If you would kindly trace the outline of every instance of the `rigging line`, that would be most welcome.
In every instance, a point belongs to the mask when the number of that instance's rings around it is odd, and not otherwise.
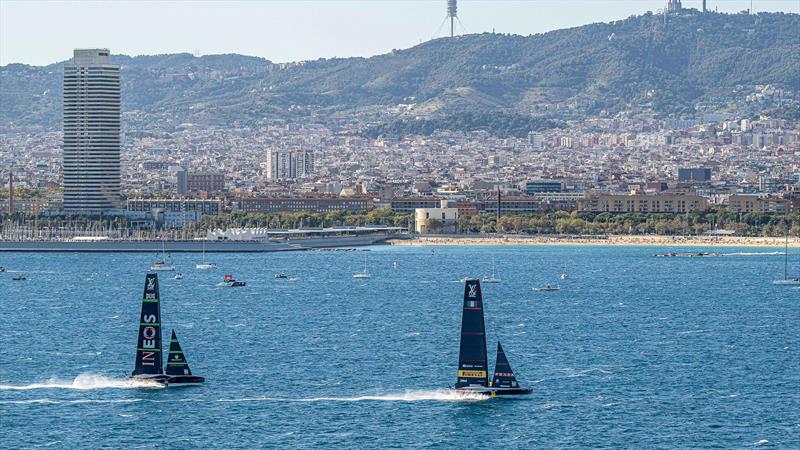
[[[468,30],[466,28],[457,16],[455,18],[461,28],[463,33],[461,34],[469,34]]]
[[[435,33],[431,38],[431,40],[436,39],[439,37],[442,28],[447,21],[447,19],[450,17],[445,17],[438,28],[437,29]]]

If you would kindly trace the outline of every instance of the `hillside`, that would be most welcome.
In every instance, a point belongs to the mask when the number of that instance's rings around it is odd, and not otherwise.
[[[555,118],[579,118],[634,108],[650,109],[662,115],[693,115],[697,104],[723,105],[736,87],[769,84],[800,91],[800,15],[776,13],[749,15],[700,14],[693,10],[667,19],[649,14],[610,23],[599,23],[527,37],[487,33],[432,40],[414,47],[369,58],[326,59],[279,65],[264,59],[237,55],[194,56],[183,54],[113,58],[123,67],[123,107],[128,123],[143,127],[168,126],[187,122],[222,125],[250,125],[267,120],[312,118],[319,120],[357,115],[385,121],[402,116],[445,116],[466,111],[499,111],[516,115]],[[12,124],[34,124],[57,129],[60,125],[61,63],[41,68],[16,64],[0,67],[0,127]]]

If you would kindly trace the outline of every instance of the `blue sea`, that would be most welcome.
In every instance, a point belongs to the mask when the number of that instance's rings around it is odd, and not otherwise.
[[[170,273],[160,275],[164,335],[175,329],[194,373],[207,377],[203,386],[155,388],[126,380],[133,366],[145,272],[158,254],[0,254],[0,309],[3,326],[0,341],[0,447],[108,448],[579,448],[800,448],[800,289],[771,284],[783,274],[783,254],[772,249],[725,249],[723,257],[655,259],[654,252],[710,250],[636,247],[407,247],[377,246],[366,249],[371,280],[352,279],[363,267],[364,251],[209,254],[220,270],[195,271],[200,254],[171,255],[185,279],[176,281]],[[535,388],[531,396],[506,399],[458,396],[447,390],[455,381],[464,276],[478,277],[491,272],[494,259],[500,284],[483,284],[490,350],[499,337],[521,384]],[[244,288],[217,288],[225,273],[247,282]],[[559,292],[532,292],[547,283],[560,284]],[[284,272],[298,281],[275,280],[274,273]],[[792,255],[792,271],[800,273],[800,257]],[[24,282],[10,280],[19,271],[28,275]],[[558,280],[565,266],[570,279]]]

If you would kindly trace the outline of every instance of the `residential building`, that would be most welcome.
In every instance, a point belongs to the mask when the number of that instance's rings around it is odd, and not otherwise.
[[[296,212],[305,211],[322,213],[335,211],[358,212],[366,212],[373,209],[373,203],[371,198],[365,197],[350,197],[346,198],[326,197],[261,197],[257,198],[242,198],[238,200],[240,210],[247,212]]]
[[[189,173],[187,176],[187,188],[189,192],[200,192],[215,193],[224,191],[225,187],[225,175],[220,173],[213,173],[204,172],[200,173]]]
[[[219,199],[194,199],[178,198],[168,199],[146,198],[140,198],[136,199],[127,199],[127,211],[147,212],[158,209],[170,212],[198,211],[207,215],[220,215],[223,211],[223,201]]]
[[[596,212],[607,212],[624,213],[629,212],[652,213],[682,213],[708,210],[709,204],[706,198],[696,195],[659,193],[654,195],[636,194],[625,195],[605,194],[591,194],[577,204],[579,211]]]
[[[711,180],[711,168],[678,168],[678,177],[679,181],[684,182],[689,181],[706,182]]]
[[[729,196],[728,203],[728,208],[731,212],[738,213],[756,213],[779,214],[785,214],[791,212],[793,204],[790,198],[774,196],[754,194],[737,194]]]

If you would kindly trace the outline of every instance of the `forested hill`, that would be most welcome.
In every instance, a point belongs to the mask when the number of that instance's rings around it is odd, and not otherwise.
[[[400,115],[437,117],[468,111],[501,111],[508,114],[551,118],[586,117],[636,108],[649,108],[660,114],[695,115],[697,106],[723,105],[736,88],[767,84],[800,91],[800,14],[773,13],[729,15],[688,11],[667,17],[648,14],[610,23],[599,23],[532,36],[505,35],[489,33],[437,39],[409,48],[369,58],[326,59],[279,65],[264,59],[237,55],[194,56],[187,54],[130,57],[117,55],[114,60],[122,65],[123,107],[127,117],[139,125],[191,122],[216,125],[252,124],[275,119],[325,119],[367,114],[389,121]],[[43,67],[13,64],[0,68],[0,124],[39,124],[56,129],[60,127],[61,63]]]

